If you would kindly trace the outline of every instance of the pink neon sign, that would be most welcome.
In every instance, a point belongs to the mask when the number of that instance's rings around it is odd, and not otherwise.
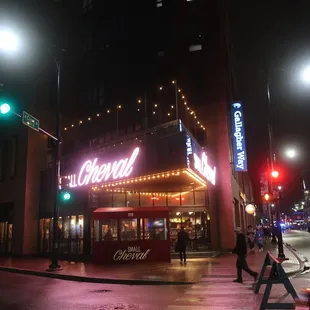
[[[107,162],[99,165],[97,162],[98,158],[91,160],[85,161],[80,170],[77,176],[75,174],[70,176],[70,186],[73,187],[110,181],[119,179],[129,177],[133,170],[135,162],[139,153],[139,147],[136,147],[132,153],[130,157],[116,161],[112,162]]]

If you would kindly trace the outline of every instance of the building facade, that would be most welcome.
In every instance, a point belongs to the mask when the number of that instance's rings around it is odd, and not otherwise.
[[[77,175],[83,159],[93,159],[105,155],[112,161],[127,158],[138,146],[141,159],[134,175],[125,177],[122,185],[108,182],[89,182],[88,186],[72,186],[72,202],[60,206],[60,215],[58,222],[60,233],[60,252],[67,255],[90,255],[94,238],[101,238],[108,224],[103,223],[96,227],[92,217],[94,209],[122,207],[152,208],[161,207],[169,209],[169,239],[173,240],[180,225],[184,224],[199,247],[228,250],[234,247],[233,229],[236,225],[244,228],[249,224],[254,224],[254,218],[244,213],[246,202],[253,202],[251,183],[246,172],[234,172],[231,128],[229,116],[231,103],[236,98],[230,59],[231,53],[228,37],[225,3],[218,1],[178,1],[174,0],[152,1],[120,1],[90,0],[81,2],[69,0],[55,2],[43,1],[40,13],[55,17],[58,21],[49,28],[54,37],[61,35],[56,42],[67,50],[63,60],[62,92],[63,114],[63,158],[62,175]],[[38,253],[49,254],[51,250],[52,226],[52,154],[53,149],[48,139],[29,129],[17,127],[16,123],[11,135],[7,135],[7,127],[1,131],[3,150],[6,160],[2,166],[7,170],[13,167],[12,158],[16,158],[16,176],[12,179],[7,173],[0,185],[1,198],[0,245],[2,252],[20,255]],[[53,112],[49,108],[53,107],[55,96],[49,96],[55,79],[37,75],[31,85],[26,108],[53,132]],[[206,177],[198,168],[207,159],[201,155],[205,152],[210,169]],[[14,155],[14,143],[10,142],[16,135],[18,143],[18,156]],[[215,182],[208,180],[209,174],[215,166]],[[196,167],[189,153],[190,149],[197,154]],[[50,102],[47,106],[31,105],[32,102]],[[53,25],[61,26],[64,31],[54,30]],[[44,70],[54,76],[50,65]],[[78,180],[73,178],[72,185],[78,184]],[[127,227],[134,227],[134,222],[128,223]],[[40,5],[34,1],[32,9]],[[150,177],[152,182],[143,179]],[[13,123],[5,124],[11,128]]]

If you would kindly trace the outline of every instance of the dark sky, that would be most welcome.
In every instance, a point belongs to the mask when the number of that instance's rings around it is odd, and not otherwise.
[[[309,173],[302,173],[301,169],[310,169],[310,145],[309,141],[310,123],[310,83],[306,84],[301,77],[301,72],[310,62],[310,2],[302,0],[270,1],[263,1],[234,1],[231,7],[230,16],[235,54],[237,81],[240,99],[244,101],[246,115],[248,155],[251,169],[255,178],[254,181],[256,192],[259,192],[258,186],[259,172],[264,170],[263,166],[268,150],[268,138],[267,123],[268,107],[266,91],[266,73],[268,68],[269,73],[273,119],[274,145],[282,178],[281,182],[285,190],[284,194],[285,198],[284,205],[289,210],[293,201],[301,200],[301,178],[304,174],[310,183]],[[299,151],[299,158],[294,161],[285,159],[283,155],[283,149],[287,146],[296,146]]]

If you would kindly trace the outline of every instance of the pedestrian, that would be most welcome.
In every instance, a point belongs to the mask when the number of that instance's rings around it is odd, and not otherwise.
[[[232,282],[241,283],[243,283],[242,274],[242,270],[246,271],[248,273],[253,277],[255,282],[256,282],[258,275],[258,273],[253,271],[249,268],[246,260],[247,250],[246,236],[245,235],[240,227],[236,227],[235,230],[234,230],[237,236],[236,245],[232,253],[236,253],[237,255],[236,268],[237,266],[237,279]]]
[[[263,251],[264,235],[264,231],[263,233],[262,226],[260,225],[257,226],[256,235],[256,240],[259,250],[259,252],[262,252]]]
[[[189,237],[188,233],[184,230],[184,226],[182,226],[180,231],[178,233],[176,247],[176,251],[180,252],[179,253],[180,259],[180,264],[183,264],[183,260],[184,260],[184,264],[187,264],[186,259],[186,248],[189,241]]]
[[[255,239],[255,233],[253,228],[250,224],[247,228],[247,233],[248,243],[250,251],[250,254],[255,254],[255,241],[254,243]]]

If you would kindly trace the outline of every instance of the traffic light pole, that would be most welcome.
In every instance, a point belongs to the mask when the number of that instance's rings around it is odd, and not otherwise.
[[[282,196],[281,195],[281,191],[279,191],[279,196],[276,215],[277,220],[278,238],[278,259],[283,260],[287,259],[286,258],[284,253],[283,242],[282,232],[281,225],[280,208],[281,200]]]
[[[61,96],[60,92],[61,68],[61,59],[57,60],[55,57],[54,59],[57,69],[57,92],[56,115],[56,134],[57,140],[55,143],[55,153],[54,174],[55,178],[54,183],[54,198],[53,221],[53,250],[52,263],[49,267],[48,271],[57,271],[61,270],[61,266],[59,265],[58,258],[58,211],[59,197],[60,175],[60,168],[61,146],[61,137],[60,139],[61,131]]]

